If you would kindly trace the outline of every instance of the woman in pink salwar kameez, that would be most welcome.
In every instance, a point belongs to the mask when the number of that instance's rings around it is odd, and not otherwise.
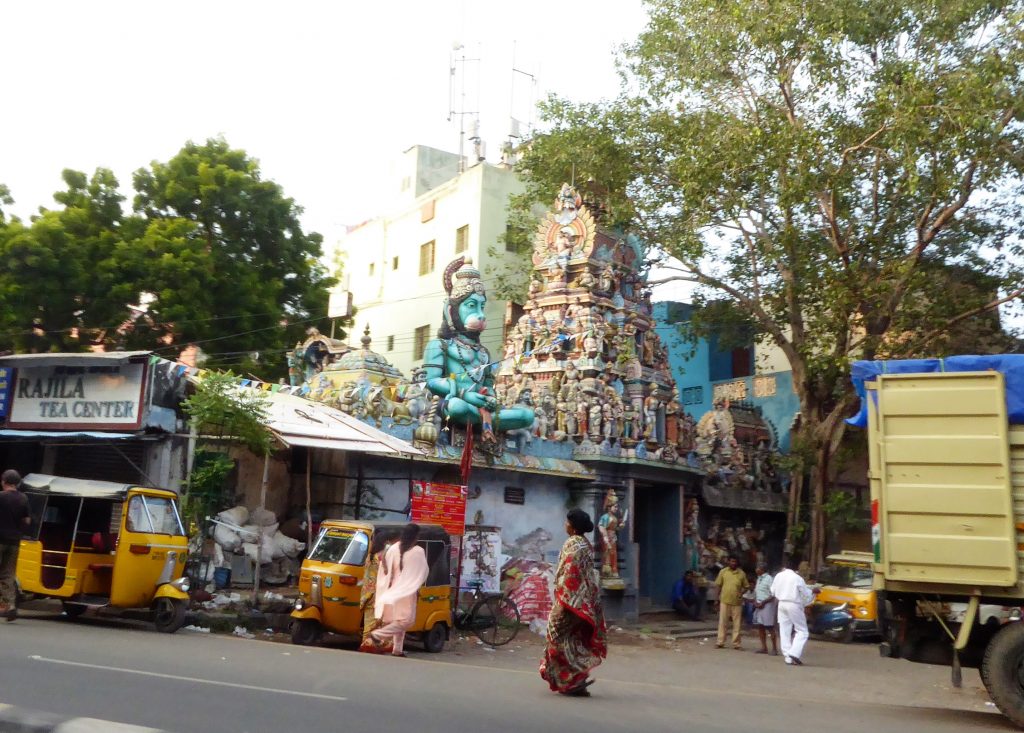
[[[405,633],[415,620],[418,591],[428,576],[428,566],[425,551],[416,544],[419,536],[419,525],[409,524],[403,528],[399,542],[391,545],[386,553],[378,571],[375,604],[375,615],[381,622],[381,627],[372,631],[371,636],[381,652],[386,652],[390,645],[393,656],[405,656],[403,649]]]

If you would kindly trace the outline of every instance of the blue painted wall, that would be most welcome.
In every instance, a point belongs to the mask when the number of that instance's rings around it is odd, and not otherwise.
[[[713,407],[712,401],[715,384],[744,380],[747,385],[748,402],[760,409],[762,417],[773,426],[778,442],[778,449],[786,453],[790,447],[790,432],[793,419],[799,411],[799,401],[793,389],[792,375],[789,371],[758,375],[775,378],[776,388],[774,395],[766,397],[753,397],[753,377],[731,378],[731,351],[721,351],[714,347],[714,338],[709,342],[703,338],[695,345],[685,342],[680,334],[679,325],[688,319],[692,309],[691,305],[669,302],[654,303],[653,313],[657,323],[656,331],[668,349],[670,366],[677,383],[684,409],[698,420]]]

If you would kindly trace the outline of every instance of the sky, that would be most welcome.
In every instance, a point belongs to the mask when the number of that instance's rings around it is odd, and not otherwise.
[[[613,50],[642,31],[646,19],[640,0],[604,0],[579,7],[535,0],[500,3],[489,0],[353,0],[273,2],[221,0],[58,2],[46,0],[9,0],[4,5],[4,40],[0,47],[4,109],[0,130],[0,177],[17,201],[10,212],[26,218],[43,205],[51,207],[62,169],[112,168],[130,198],[131,173],[153,160],[169,160],[186,142],[221,135],[259,160],[264,176],[274,180],[305,209],[304,227],[322,233],[328,246],[349,226],[382,212],[392,163],[407,148],[418,143],[457,152],[459,144],[458,115],[449,121],[450,60],[466,55],[466,103],[457,93],[454,109],[477,113],[489,160],[496,162],[513,114],[528,124],[532,103],[552,92],[580,101],[615,96],[619,88]]]

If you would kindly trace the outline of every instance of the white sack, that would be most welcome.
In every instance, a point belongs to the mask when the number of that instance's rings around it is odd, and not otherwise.
[[[230,509],[225,510],[216,515],[217,519],[237,526],[241,526],[245,524],[249,521],[249,512],[247,508],[243,506],[237,506]]]

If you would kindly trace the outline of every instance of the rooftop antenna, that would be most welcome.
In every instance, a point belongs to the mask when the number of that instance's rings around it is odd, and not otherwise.
[[[515,144],[513,141],[531,137],[533,130],[533,116],[535,104],[537,76],[518,67],[517,60],[517,44],[513,40],[512,69],[512,81],[510,93],[510,127],[508,145],[510,153]],[[517,74],[530,80],[529,108],[529,118],[525,123],[525,132],[524,128],[524,121],[517,118],[515,102],[516,96],[516,84]]]
[[[449,107],[448,122],[452,121],[452,117],[459,116],[459,173],[466,171],[465,152],[466,128],[466,115],[478,115],[479,111],[470,111],[466,109],[466,63],[479,63],[480,58],[467,58],[464,44],[456,40],[452,45],[452,50],[450,56],[449,79]],[[479,139],[479,119],[474,128],[474,139],[479,157],[482,150]],[[455,88],[457,71],[459,78],[459,109],[456,110]]]

